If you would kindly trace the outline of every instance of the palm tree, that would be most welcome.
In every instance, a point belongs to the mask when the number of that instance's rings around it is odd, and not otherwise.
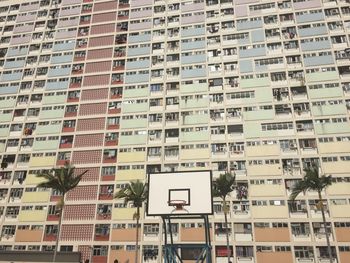
[[[56,262],[56,258],[58,249],[58,244],[60,236],[60,230],[62,222],[62,217],[65,203],[64,202],[65,196],[68,192],[76,187],[82,178],[83,175],[89,171],[87,170],[80,174],[76,175],[74,172],[75,168],[66,163],[64,167],[56,168],[37,174],[36,176],[45,180],[38,184],[37,187],[46,188],[51,188],[52,190],[60,192],[61,194],[60,200],[57,204],[59,220],[57,231],[57,236],[55,248],[53,258],[53,262]]]
[[[329,257],[331,263],[333,262],[332,257],[332,253],[329,236],[326,227],[326,221],[324,208],[322,200],[323,200],[322,195],[322,191],[332,184],[332,180],[331,176],[319,175],[319,169],[316,165],[315,167],[308,168],[304,170],[306,174],[303,179],[297,182],[292,189],[292,192],[289,198],[294,201],[298,195],[302,192],[310,191],[317,191],[318,195],[318,203],[317,208],[321,210],[323,222],[323,226],[325,230],[327,244]]]
[[[226,234],[227,256],[228,263],[230,263],[230,257],[231,253],[229,245],[229,235],[228,224],[227,215],[229,211],[229,205],[227,205],[226,200],[227,198],[234,189],[235,181],[235,176],[230,173],[226,172],[225,174],[221,174],[213,183],[213,193],[214,197],[219,197],[222,199],[225,224]]]
[[[139,262],[138,261],[138,253],[139,231],[140,209],[141,208],[144,201],[146,200],[147,196],[147,189],[146,184],[143,183],[139,180],[138,180],[134,182],[131,182],[124,188],[117,192],[114,196],[114,198],[119,199],[124,199],[124,203],[126,204],[130,202],[134,205],[133,206],[137,208],[136,212],[134,215],[134,219],[136,219],[136,246],[135,263]]]

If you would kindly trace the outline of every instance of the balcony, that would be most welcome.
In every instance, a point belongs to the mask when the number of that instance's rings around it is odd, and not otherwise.
[[[108,230],[103,229],[102,231],[98,230],[95,231],[97,232],[94,237],[94,241],[109,241],[109,236],[110,236],[109,232],[109,228]],[[105,262],[104,260],[103,262]]]
[[[253,240],[253,236],[251,232],[249,231],[235,231],[234,235],[235,241],[237,241],[248,242]]]
[[[3,233],[2,232],[0,241],[3,242],[13,242],[15,237],[14,236],[14,232],[13,234],[11,233]]]
[[[247,256],[243,257],[245,256],[237,256],[237,263],[254,263],[255,261],[254,257],[250,256],[252,257]]]
[[[214,233],[215,241],[226,241],[226,228],[225,228],[223,223],[215,223],[215,228]],[[232,234],[231,225],[232,224],[228,223],[228,227],[229,239],[232,240]]]
[[[59,146],[60,149],[72,148],[72,144],[73,146],[72,142],[66,141],[63,142],[61,139],[61,142]]]
[[[102,186],[101,187],[100,192],[98,198],[100,200],[112,200],[113,198],[113,186],[111,185],[104,185]]]
[[[144,230],[143,240],[148,241],[158,241],[160,237],[159,235],[159,231],[157,232],[145,232]]]
[[[57,238],[57,234],[55,233],[45,233],[43,239],[43,241],[50,242],[56,241]]]
[[[322,233],[324,229],[317,229],[319,230],[314,229],[314,233],[315,241],[318,242],[326,242],[326,233]],[[329,233],[328,234],[329,238],[331,242],[334,240],[333,235]]]
[[[298,242],[311,242],[311,237],[310,233],[292,233],[292,235],[293,241]]]
[[[103,163],[116,163],[117,161],[117,159],[116,154],[112,155],[110,155],[107,153],[108,154],[104,154],[103,159]]]
[[[330,261],[328,257],[318,257],[316,261],[318,263],[329,263]],[[332,262],[335,263],[339,262],[338,261],[335,257],[334,259],[335,256],[333,256]]]
[[[101,181],[114,181],[115,179],[115,175],[113,174],[101,174]]]
[[[112,206],[110,205],[99,205],[98,207],[97,216],[97,220],[110,220],[111,218],[111,212]]]
[[[51,214],[47,215],[47,219],[45,220],[50,221],[58,221],[59,220],[59,216],[56,212],[56,214]]]
[[[305,208],[301,209],[298,209],[298,210],[293,207],[294,208],[289,207],[289,214],[291,218],[308,218],[308,212],[306,208],[306,206],[305,204]],[[289,191],[287,193],[288,197],[290,194],[288,193]]]

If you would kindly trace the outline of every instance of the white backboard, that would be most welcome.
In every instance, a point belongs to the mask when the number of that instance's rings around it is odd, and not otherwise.
[[[169,201],[179,200],[184,202],[183,210],[176,211],[176,215],[206,215],[213,214],[212,189],[212,176],[211,171],[193,171],[187,172],[175,172],[153,173],[148,174],[148,189],[147,212],[147,216],[173,215],[175,209],[173,205],[169,204]]]

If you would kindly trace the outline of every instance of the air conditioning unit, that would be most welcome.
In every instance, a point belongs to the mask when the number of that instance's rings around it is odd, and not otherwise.
[[[233,210],[236,211],[241,211],[242,209],[242,207],[239,203],[238,205],[236,204],[234,205],[233,206]]]

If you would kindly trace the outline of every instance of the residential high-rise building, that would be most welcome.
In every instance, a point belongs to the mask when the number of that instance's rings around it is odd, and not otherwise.
[[[317,164],[323,174],[332,174],[334,183],[324,193],[324,202],[335,263],[350,263],[350,0],[86,0],[10,0],[0,2],[0,194],[1,250],[22,250],[43,251],[52,250],[55,243],[58,220],[55,209],[60,193],[35,188],[39,181],[34,174],[70,162],[80,171],[89,170],[78,187],[68,194],[61,232],[60,251],[82,251],[82,260],[90,259],[94,262],[134,262],[135,223],[133,216],[135,209],[119,200],[113,200],[113,193],[124,187],[131,180],[145,180],[147,172],[168,171],[213,170],[214,178],[226,171],[235,172],[237,186],[229,202],[230,242],[234,263],[311,263],[327,263],[327,249],[321,215],[317,207],[317,195],[311,192],[300,195],[295,203],[288,201],[291,188],[303,175],[303,168]],[[148,217],[143,214],[141,220],[140,248],[143,262],[161,262],[162,223],[159,217]],[[214,261],[225,262],[226,250],[221,201],[214,200],[215,214],[210,218]],[[177,242],[198,242],[203,230],[200,222],[174,222],[173,227]]]

